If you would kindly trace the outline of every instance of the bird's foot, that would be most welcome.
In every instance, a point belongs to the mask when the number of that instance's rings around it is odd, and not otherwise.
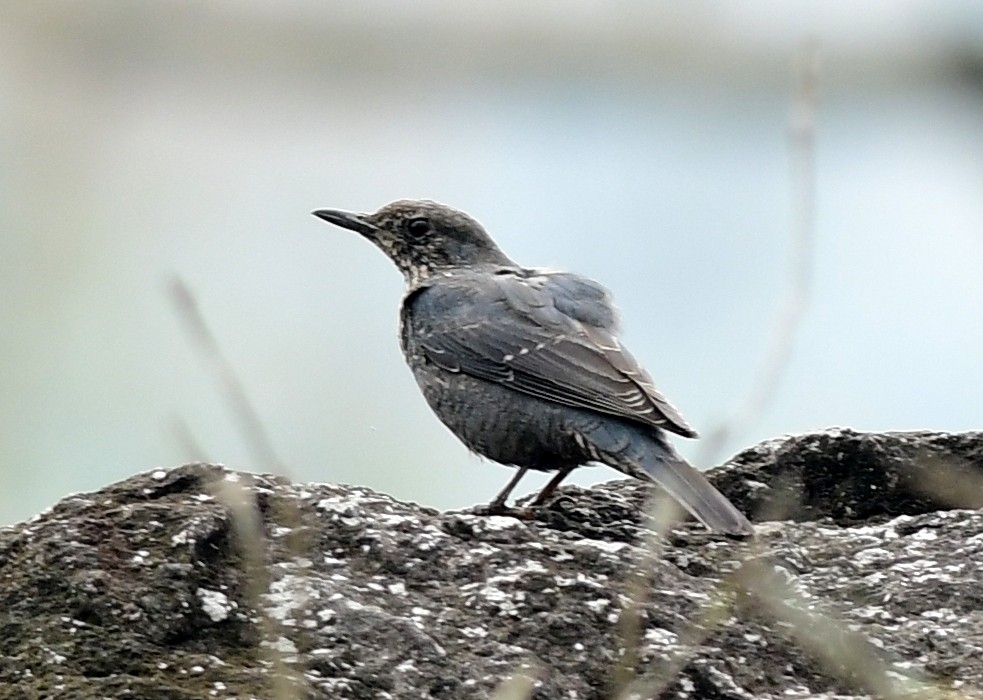
[[[480,516],[496,516],[513,517],[520,520],[528,521],[534,519],[534,514],[532,509],[528,507],[511,507],[502,502],[494,501],[485,505],[480,505],[467,509],[468,514]]]

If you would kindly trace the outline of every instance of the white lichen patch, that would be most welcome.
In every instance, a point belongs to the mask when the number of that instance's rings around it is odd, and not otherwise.
[[[230,601],[225,593],[202,588],[197,588],[196,595],[200,601],[203,612],[214,622],[219,622],[227,619],[230,612],[238,607],[236,601]]]
[[[615,554],[630,546],[623,542],[612,542],[604,540],[590,539],[584,538],[577,542],[577,546],[583,546],[601,550],[603,552],[610,554]]]
[[[939,608],[941,609],[924,611],[921,613],[921,617],[928,619],[940,621],[952,621],[958,619],[951,609],[947,608]]]
[[[911,561],[900,561],[892,565],[890,569],[906,574],[922,574],[939,571],[940,567],[937,561],[923,558]]]
[[[275,620],[288,627],[300,626],[308,627],[302,616],[309,613],[313,603],[321,598],[320,592],[312,583],[311,579],[307,576],[287,573],[271,583],[269,592],[262,597],[264,601],[268,615]]]
[[[857,606],[851,610],[851,616],[880,621],[890,621],[895,618],[881,606],[873,605],[867,605],[865,606]]]
[[[384,513],[376,516],[376,522],[383,527],[393,527],[404,524],[408,525],[417,526],[420,522],[419,518],[395,513]]]
[[[64,663],[67,659],[67,657],[53,650],[46,647],[45,650],[47,657],[47,663],[55,665],[60,665]]]
[[[322,499],[315,504],[316,509],[329,513],[343,515],[353,515],[357,512],[354,504],[349,500],[335,497]]]
[[[172,547],[182,546],[188,544],[194,544],[195,538],[190,534],[188,530],[182,530],[171,537],[171,543]]]
[[[131,558],[131,562],[135,564],[141,565],[146,563],[147,559],[150,555],[150,552],[146,550],[138,550]]]
[[[540,574],[546,574],[550,572],[543,564],[536,560],[526,559],[524,563],[519,567],[517,572],[520,577],[529,574],[539,573]]]
[[[491,531],[497,531],[508,530],[523,526],[521,522],[515,518],[506,516],[486,516],[477,521],[481,523],[482,530]]]
[[[468,559],[486,558],[502,551],[497,547],[495,547],[487,543],[480,543],[468,549]]]
[[[297,652],[297,648],[293,641],[285,637],[281,636],[276,639],[271,641],[264,640],[260,642],[260,646],[273,650],[284,657],[283,660],[289,662],[297,661],[295,655]]]
[[[490,602],[496,603],[502,605],[511,605],[512,595],[492,585],[485,585],[479,589],[478,594]]]
[[[649,643],[662,647],[674,645],[678,643],[678,634],[662,628],[650,628],[645,631],[644,640]]]
[[[612,603],[609,599],[600,598],[595,600],[585,601],[584,605],[596,613],[600,613]]]
[[[597,575],[592,578],[581,572],[577,572],[573,577],[558,575],[553,578],[557,586],[562,587],[581,586],[594,589],[606,589],[608,577],[604,575]]]
[[[437,527],[431,524],[424,527],[419,531],[416,540],[415,545],[418,550],[425,552],[432,551],[440,547],[443,542],[447,540],[448,535]]]
[[[853,559],[857,566],[867,567],[881,562],[892,561],[897,557],[883,547],[872,547],[858,551],[854,554]]]
[[[922,528],[910,535],[908,539],[929,542],[938,539],[938,534],[936,530],[931,528]]]

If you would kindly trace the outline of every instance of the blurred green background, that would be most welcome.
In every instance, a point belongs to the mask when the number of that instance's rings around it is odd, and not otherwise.
[[[429,412],[399,354],[395,336],[401,278],[378,250],[309,216],[316,207],[370,210],[399,197],[428,197],[465,209],[483,222],[510,255],[524,264],[576,269],[609,285],[622,311],[628,344],[697,429],[710,430],[739,406],[754,382],[787,284],[793,213],[787,138],[796,50],[807,35],[818,39],[822,60],[817,139],[817,208],[812,301],[776,401],[720,454],[777,434],[841,425],[864,429],[979,429],[983,404],[983,5],[973,2],[544,2],[364,1],[112,2],[5,2],[0,15],[0,415],[0,524],[25,518],[72,491],[90,490],[144,469],[177,464],[191,457],[176,425],[185,424],[207,457],[233,467],[261,470],[168,298],[167,283],[177,275],[189,285],[292,476],[298,479],[362,484],[435,507],[459,507],[491,498],[511,472],[469,455]],[[580,484],[617,476],[600,468],[579,471]]]

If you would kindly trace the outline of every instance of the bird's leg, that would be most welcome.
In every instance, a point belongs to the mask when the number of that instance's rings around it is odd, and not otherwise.
[[[534,507],[542,505],[549,498],[564,479],[573,471],[574,467],[566,467],[559,470],[555,476],[551,479],[541,491],[530,505],[530,507]]]
[[[522,478],[528,471],[528,467],[521,467],[501,491],[487,506],[488,511],[493,512],[500,512],[506,510],[505,505],[508,497]]]

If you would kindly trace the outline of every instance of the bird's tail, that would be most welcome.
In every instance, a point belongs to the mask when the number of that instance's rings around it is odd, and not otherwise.
[[[590,432],[589,441],[599,454],[601,461],[631,476],[654,481],[697,519],[712,531],[745,538],[754,534],[753,526],[747,518],[696,469],[683,459],[664,438],[639,427],[607,421]]]

